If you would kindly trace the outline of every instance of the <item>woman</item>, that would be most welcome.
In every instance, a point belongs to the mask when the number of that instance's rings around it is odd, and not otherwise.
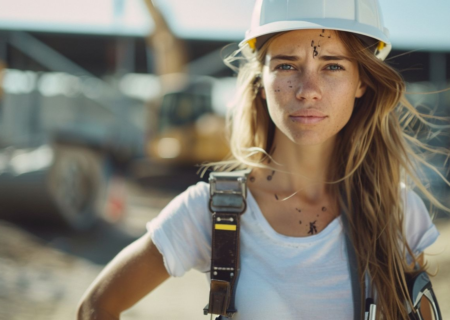
[[[230,122],[232,159],[215,165],[220,171],[250,167],[248,209],[241,219],[241,272],[236,294],[237,319],[350,319],[354,316],[350,276],[344,242],[343,216],[348,223],[348,231],[356,254],[360,281],[371,285],[378,310],[377,319],[407,319],[409,298],[404,277],[413,272],[415,266],[424,271],[423,250],[436,240],[438,234],[422,201],[408,186],[415,185],[439,205],[414,175],[421,158],[412,151],[421,144],[407,134],[412,117],[422,118],[404,97],[404,82],[398,73],[382,61],[389,54],[390,47],[376,1],[356,1],[343,5],[342,1],[268,0],[257,2],[252,27],[237,54],[227,60],[246,61],[239,67],[238,96]],[[199,182],[172,201],[159,216],[148,224],[148,233],[120,253],[105,269],[87,292],[80,308],[80,319],[114,319],[170,276],[180,276],[192,268],[209,273],[211,254],[211,214],[208,210],[209,186]]]

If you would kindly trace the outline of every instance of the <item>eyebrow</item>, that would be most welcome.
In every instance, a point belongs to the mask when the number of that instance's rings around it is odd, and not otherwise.
[[[329,61],[334,60],[344,60],[351,61],[351,59],[345,56],[319,56],[319,60]]]
[[[340,61],[344,60],[351,61],[351,59],[345,56],[335,55],[321,55],[320,57],[319,55],[319,60],[328,61]],[[299,57],[294,55],[276,55],[270,59],[270,61],[277,60],[297,61],[299,60]]]

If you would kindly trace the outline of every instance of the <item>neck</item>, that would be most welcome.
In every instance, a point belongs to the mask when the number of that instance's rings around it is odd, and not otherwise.
[[[280,191],[284,196],[288,196],[296,192],[296,196],[306,201],[314,202],[324,198],[330,196],[328,185],[324,182],[330,181],[329,176],[330,168],[333,164],[333,154],[335,142],[335,138],[318,145],[301,146],[288,139],[285,135],[281,133],[277,130],[274,137],[273,152],[272,156],[273,160],[270,164],[276,171],[277,177],[271,180],[272,186]]]

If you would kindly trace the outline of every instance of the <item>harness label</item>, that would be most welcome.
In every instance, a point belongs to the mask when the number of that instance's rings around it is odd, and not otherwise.
[[[215,224],[215,229],[218,230],[235,231],[236,231],[236,225],[220,224]]]

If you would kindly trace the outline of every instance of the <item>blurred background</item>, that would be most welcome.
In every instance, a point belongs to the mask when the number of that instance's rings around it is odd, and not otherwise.
[[[145,223],[153,218],[174,196],[201,179],[196,172],[201,162],[221,160],[228,152],[224,135],[224,116],[234,92],[235,74],[223,64],[222,58],[234,50],[248,28],[254,0],[95,0],[0,0],[0,319],[74,319],[77,304],[83,293],[105,264],[124,247],[145,232]],[[417,94],[450,88],[450,1],[436,0],[429,4],[419,0],[380,0],[386,25],[390,30],[393,47],[388,63],[401,72],[408,85],[408,99],[422,111],[444,116],[450,114],[450,91],[432,94]],[[208,299],[208,286],[205,276],[193,270],[181,279],[171,279],[123,315],[123,319],[203,319],[202,310]],[[436,210],[435,222],[442,236],[426,253],[433,271],[438,270],[434,283],[444,316],[450,316],[450,222],[447,214]],[[431,191],[448,207],[449,187],[432,171],[424,169]],[[442,156],[429,159],[445,177],[450,178]],[[449,135],[441,135],[431,140],[432,145],[449,148]]]

